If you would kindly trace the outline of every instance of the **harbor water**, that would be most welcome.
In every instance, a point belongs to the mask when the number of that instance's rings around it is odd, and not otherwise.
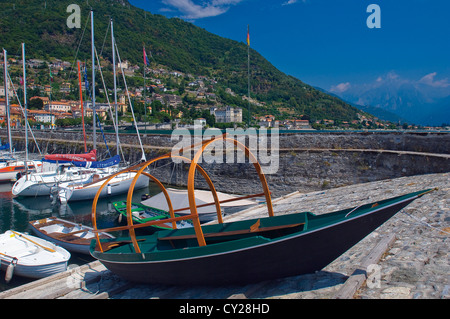
[[[65,203],[65,204],[60,203],[58,199],[47,196],[33,197],[17,197],[11,194],[12,183],[0,183],[0,234],[8,230],[14,230],[20,232],[31,233],[28,224],[29,221],[45,218],[53,216],[85,225],[91,226],[92,200]],[[105,228],[117,225],[118,221],[118,214],[114,211],[113,203],[117,201],[126,200],[127,194],[113,196],[99,200],[97,204],[97,222],[99,228]],[[5,281],[5,271],[0,272],[0,292],[24,284],[33,280],[16,276],[7,284]],[[141,202],[141,195],[147,194],[154,195],[161,191],[156,184],[150,182],[149,187],[135,190],[133,194],[133,201]],[[91,256],[73,253],[71,253],[71,258],[68,265],[81,265],[90,262],[94,260]]]

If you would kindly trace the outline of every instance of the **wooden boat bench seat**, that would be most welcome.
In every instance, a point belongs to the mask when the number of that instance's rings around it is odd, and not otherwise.
[[[38,223],[34,223],[33,226],[37,229],[39,229],[42,233],[47,234],[47,232],[43,229],[41,228],[47,228],[45,227],[51,226],[56,224],[60,224],[61,223],[56,220],[53,220],[44,222],[39,221]]]
[[[118,246],[123,246],[127,247],[131,242],[131,240],[124,240],[120,241],[110,241],[102,243],[101,244],[102,250],[106,252],[107,251],[113,248],[120,247]],[[96,242],[96,249],[100,250],[99,243],[99,242]],[[137,239],[137,242],[141,242],[146,241],[146,239]],[[133,251],[131,245],[129,248],[129,251],[125,251],[132,253]]]

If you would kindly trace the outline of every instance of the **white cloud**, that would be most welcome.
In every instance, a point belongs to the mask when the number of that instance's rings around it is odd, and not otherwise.
[[[307,0],[289,0],[285,2],[281,5],[284,6],[294,4],[298,2],[299,1],[304,2],[302,3],[306,3]]]
[[[178,10],[182,15],[179,17],[186,19],[197,19],[217,16],[222,14],[228,11],[231,6],[238,4],[245,0],[215,0],[205,1],[183,0],[162,0],[163,4],[170,6]]]
[[[338,93],[342,93],[350,89],[351,85],[349,82],[344,82],[346,83],[341,83],[335,86],[332,86],[330,90],[332,92]]]
[[[432,72],[422,77],[418,82],[419,83],[424,84],[435,87],[440,87],[442,88],[449,87],[450,85],[447,78],[440,80],[435,80],[435,78],[437,74],[437,72]]]

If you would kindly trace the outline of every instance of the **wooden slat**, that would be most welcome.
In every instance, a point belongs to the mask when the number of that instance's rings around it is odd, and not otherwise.
[[[254,233],[258,233],[270,231],[275,230],[281,230],[295,227],[300,226],[305,224],[303,223],[296,223],[298,224],[293,224],[276,226],[259,228],[255,230],[247,229],[243,229],[232,231],[227,231],[211,233],[204,233],[204,238],[213,237],[220,237],[238,235],[243,234]],[[172,236],[158,238],[158,240],[174,240],[189,239],[193,239],[197,237],[194,233],[189,235],[180,236],[176,236],[170,237]]]
[[[351,299],[359,288],[361,287],[368,277],[367,273],[367,269],[369,265],[373,264],[377,264],[383,255],[395,241],[396,237],[394,233],[390,233],[389,235],[381,240],[361,262],[359,266],[355,270],[336,294],[333,299]]]
[[[102,244],[101,242],[102,248],[104,252],[122,245],[128,244],[132,242],[131,240],[125,240],[123,241],[115,241],[103,243]],[[96,246],[96,250],[98,250],[99,243],[97,241]],[[138,239],[137,242],[145,241],[145,239]]]

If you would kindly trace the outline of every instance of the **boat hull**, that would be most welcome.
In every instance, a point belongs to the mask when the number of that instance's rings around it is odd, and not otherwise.
[[[57,240],[55,240],[55,238],[48,236],[33,230],[33,233],[41,238],[54,243],[73,253],[84,254],[90,255],[89,254],[89,244],[85,245],[75,244],[65,242]]]
[[[14,268],[14,275],[31,278],[41,278],[56,274],[67,270],[67,265],[71,255],[68,251],[62,248],[44,240],[36,237],[15,232],[8,231],[0,236],[1,269],[6,270],[16,257],[17,263]],[[46,251],[43,247],[53,250],[52,252]]]
[[[25,278],[38,279],[43,278],[57,274],[67,270],[67,261],[64,262],[56,263],[55,264],[41,265],[36,266],[28,265],[17,264],[14,270],[14,276],[27,277]],[[6,272],[8,265],[9,267],[10,262],[2,261],[1,269]]]
[[[12,194],[16,196],[28,196],[32,197],[39,196],[49,196],[51,193],[51,189],[57,185],[56,181],[51,183],[38,183],[40,184],[32,183],[24,183],[23,187],[19,188],[14,185],[12,189]]]
[[[103,183],[99,182],[88,187],[81,188],[67,187],[60,187],[58,194],[59,198],[62,203],[73,201],[92,200],[96,195],[97,191],[99,190]],[[101,198],[123,194],[127,193],[130,187],[132,182],[135,175],[133,174],[130,178],[123,179],[118,182],[113,181],[108,185],[103,188],[99,196]],[[135,186],[135,189],[139,189],[143,188],[148,187],[149,183],[149,179],[145,176],[140,176]]]
[[[89,175],[94,173],[95,169],[84,169],[70,168],[61,173],[55,172],[45,172],[29,174],[29,176],[24,176],[15,182],[11,190],[13,195],[18,196],[30,197],[43,196],[48,196],[52,194],[53,190],[57,189],[59,184],[64,182],[73,181],[73,182],[85,179]]]
[[[13,161],[15,162],[1,163],[4,165],[0,165],[0,182],[12,182],[17,180],[18,176],[27,172],[28,171],[36,171],[37,168],[42,166],[42,163],[37,161],[27,161],[29,162],[21,161]]]
[[[90,227],[54,217],[51,217],[40,220],[30,221],[29,223],[31,231],[37,236],[43,239],[74,253],[85,254],[90,255],[89,249],[90,241],[94,236],[92,227]],[[62,234],[67,234],[71,231],[76,231],[76,236],[72,234],[72,238],[68,237],[61,237]],[[47,232],[45,226],[55,227],[52,232]],[[104,237],[114,238],[113,236],[106,233],[100,233]],[[83,232],[80,230],[86,230]]]
[[[366,214],[351,216],[337,223],[316,228],[309,229],[271,240],[258,236],[249,239],[239,242],[233,249],[220,251],[220,243],[215,248],[211,246],[197,247],[199,253],[203,249],[211,249],[211,253],[194,255],[190,257],[167,260],[146,260],[146,256],[142,261],[136,260],[127,260],[125,254],[112,254],[107,252],[101,253],[94,250],[91,243],[91,254],[98,259],[111,271],[130,281],[152,283],[186,285],[218,285],[238,283],[242,284],[311,273],[322,269],[353,246],[417,197],[407,199],[373,210]]]

